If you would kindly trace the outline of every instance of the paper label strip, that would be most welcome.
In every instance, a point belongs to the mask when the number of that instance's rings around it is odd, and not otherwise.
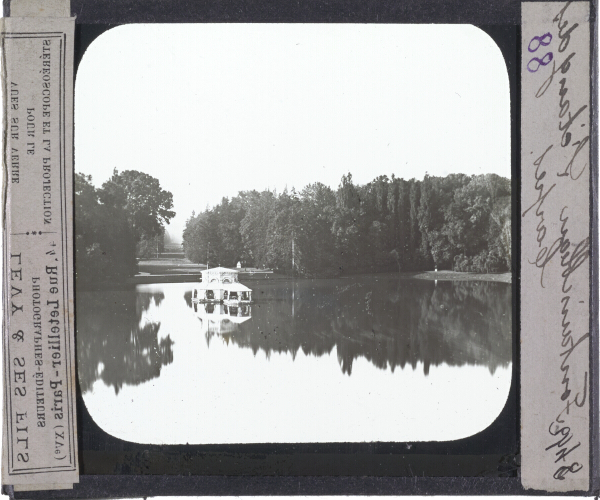
[[[3,61],[4,113],[4,176],[3,293],[4,417],[2,479],[4,484],[15,485],[15,489],[27,489],[27,485],[62,486],[78,482],[75,368],[73,271],[73,60],[74,18],[7,18],[3,20],[1,37]]]
[[[555,492],[588,491],[590,487],[589,301],[590,203],[590,39],[588,2],[527,2],[522,4],[521,191],[521,384],[522,485],[526,488]]]

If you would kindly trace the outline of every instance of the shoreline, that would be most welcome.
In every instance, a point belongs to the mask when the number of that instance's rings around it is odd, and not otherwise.
[[[348,279],[353,277],[364,276],[375,277],[379,274],[384,275],[397,275],[399,279],[416,279],[434,281],[480,281],[512,283],[512,276],[511,272],[499,273],[480,273],[445,271],[414,271],[409,272],[348,274],[350,275],[325,278],[312,278],[292,277],[274,273],[241,273],[240,280],[244,282],[261,282],[295,280],[313,280]],[[175,274],[153,275],[148,274],[140,275],[129,278],[123,283],[108,283],[98,284],[93,287],[79,287],[80,291],[108,290],[113,289],[119,290],[128,289],[137,285],[150,284],[189,283],[199,282],[200,274]]]
[[[450,281],[482,281],[512,283],[512,272],[494,273],[462,272],[446,270],[409,271],[374,273],[349,273],[338,276],[318,277],[294,277],[267,270],[244,267],[239,270],[239,278],[243,281],[277,281],[297,279],[345,279],[355,276],[376,276],[380,274],[395,274],[401,279],[412,279]],[[205,264],[194,264],[186,260],[168,259],[148,259],[140,260],[139,267],[140,273],[127,279],[127,284],[131,285],[144,284],[176,283],[195,282],[200,280],[201,272],[205,270]]]
[[[512,283],[512,272],[498,273],[479,273],[448,271],[421,271],[423,272],[409,273],[400,273],[401,276],[405,276],[408,278],[428,280],[451,281],[486,281],[495,282]]]

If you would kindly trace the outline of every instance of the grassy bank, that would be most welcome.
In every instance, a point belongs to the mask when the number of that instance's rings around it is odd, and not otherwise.
[[[160,283],[174,283],[199,282],[201,278],[201,271],[206,269],[205,264],[195,264],[186,259],[168,258],[140,260],[138,264],[138,274],[125,280],[121,285],[128,286],[139,284]],[[380,273],[390,275],[397,275],[399,279],[415,279],[449,281],[487,281],[511,283],[512,279],[511,273],[480,273],[458,272],[443,270],[441,271],[427,271],[392,273]],[[265,281],[277,281],[294,279],[293,277],[268,270],[253,268],[240,268],[239,277],[242,282]],[[350,272],[331,279],[346,279],[362,275],[368,275],[372,273],[364,273],[354,274]],[[93,288],[115,287],[116,284],[94,284]],[[295,279],[316,279],[308,278],[296,277]],[[327,279],[327,277],[315,277],[319,279]],[[378,276],[376,272],[373,276]]]
[[[510,272],[502,273],[473,273],[465,272],[443,271],[422,271],[424,272],[412,273],[401,273],[402,277],[429,280],[452,281],[489,281],[511,283],[512,281],[512,275]]]

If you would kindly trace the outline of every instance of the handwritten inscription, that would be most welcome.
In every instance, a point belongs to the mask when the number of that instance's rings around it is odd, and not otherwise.
[[[588,146],[589,135],[581,134],[580,139],[572,142],[572,127],[581,126],[588,130],[584,121],[589,116],[581,114],[588,108],[587,104],[581,105],[573,114],[570,110],[571,103],[568,97],[568,76],[564,76],[559,80],[558,123],[558,130],[562,131],[560,145],[564,148],[570,145],[575,148],[571,155],[570,160],[563,170],[556,174],[561,177],[568,176],[573,180],[577,180],[583,173],[588,164],[587,160],[588,156],[583,154],[579,157],[582,150]],[[566,51],[575,30],[579,27],[578,23],[569,24],[567,17],[567,9],[573,3],[568,1],[552,21],[557,24],[560,43],[557,51],[562,54]],[[557,73],[567,75],[571,67],[572,61],[577,52],[573,51],[563,59],[562,63],[557,68],[554,60],[551,73],[539,88],[535,95],[536,99],[542,97],[551,86]]]
[[[588,397],[589,345],[588,302],[589,290],[589,217],[587,200],[589,195],[589,104],[588,80],[582,80],[582,67],[587,68],[589,56],[589,43],[581,42],[589,35],[579,1],[560,4],[537,4],[553,11],[550,23],[540,22],[528,32],[524,22],[524,48],[537,56],[524,61],[526,71],[523,75],[524,125],[531,128],[523,137],[522,279],[528,284],[523,292],[524,300],[537,309],[522,312],[536,318],[538,328],[544,323],[546,331],[539,331],[537,339],[524,333],[524,354],[529,356],[529,346],[535,346],[546,361],[543,365],[548,404],[540,404],[539,413],[543,416],[530,419],[543,428],[537,431],[542,455],[540,461],[547,463],[547,476],[533,482],[537,488],[564,492],[576,486],[552,486],[552,482],[577,485],[577,489],[587,489],[589,432],[588,425],[581,425],[589,416]],[[523,325],[536,326],[524,320]]]
[[[553,52],[547,52],[541,59],[538,57],[532,57],[528,63],[527,66],[528,71],[532,73],[537,72],[541,66],[547,66],[553,59]],[[533,53],[537,51],[541,46],[545,46],[549,45],[552,39],[552,35],[549,33],[547,33],[542,36],[534,36],[531,40],[528,46],[528,51]]]
[[[550,252],[547,246],[542,246],[546,237],[547,230],[543,205],[546,199],[556,185],[556,182],[546,189],[543,181],[546,176],[546,171],[540,168],[545,156],[552,147],[551,144],[538,159],[534,160],[535,170],[535,189],[538,193],[538,197],[534,203],[522,213],[523,218],[535,207],[535,215],[538,220],[536,240],[540,249],[535,260],[528,262],[541,269],[540,278],[540,285],[545,288],[543,280],[545,267],[559,249],[554,247],[554,244],[550,247]]]

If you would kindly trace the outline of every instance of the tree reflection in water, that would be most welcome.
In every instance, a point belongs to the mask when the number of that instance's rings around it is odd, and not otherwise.
[[[427,376],[432,365],[485,365],[493,374],[498,367],[507,367],[512,361],[512,296],[510,284],[478,281],[442,282],[366,277],[343,280],[299,280],[294,283],[279,283],[252,285],[259,300],[251,306],[251,320],[240,323],[222,323],[223,328],[203,328],[208,344],[215,335],[242,348],[250,348],[255,353],[262,350],[269,359],[272,353],[289,353],[294,359],[299,349],[306,355],[322,356],[335,348],[342,372],[351,375],[354,360],[363,357],[381,369],[411,366],[414,370],[420,361]],[[206,306],[198,304],[200,319],[214,318],[214,305],[207,313]],[[227,316],[227,306],[219,306],[218,314]],[[187,293],[185,297],[188,307],[195,307]]]
[[[173,362],[172,340],[169,335],[159,341],[158,334],[160,327],[160,322],[142,322],[143,313],[153,304],[159,306],[164,298],[164,293],[145,293],[125,291],[107,293],[82,293],[77,298],[77,307],[86,313],[77,315],[77,352],[79,380],[82,393],[86,393],[99,377],[106,385],[113,386],[117,395],[124,384],[137,385],[159,376],[162,366]]]
[[[362,357],[380,369],[414,368],[421,362],[426,376],[431,366],[446,364],[451,366],[474,365],[487,366],[492,375],[498,367],[508,367],[512,360],[512,305],[510,284],[478,281],[437,282],[409,279],[398,279],[397,275],[353,276],[346,279],[281,281],[249,283],[257,300],[250,306],[232,308],[222,304],[205,305],[192,303],[188,285],[154,285],[153,293],[138,290],[82,293],[77,297],[77,350],[80,386],[84,394],[99,378],[118,393],[124,385],[137,385],[158,377],[163,366],[173,362],[173,342],[170,335],[159,335],[160,319],[167,325],[167,312],[187,310],[197,318],[178,335],[204,336],[208,346],[219,337],[229,345],[264,353],[268,360],[273,353],[289,354],[293,360],[300,350],[306,355],[319,356],[336,352],[341,372],[351,376],[355,359]],[[169,308],[176,303],[181,304],[182,310]],[[170,325],[177,324],[177,319],[169,317]],[[187,307],[180,302],[183,294]],[[161,309],[165,293],[169,294]]]

